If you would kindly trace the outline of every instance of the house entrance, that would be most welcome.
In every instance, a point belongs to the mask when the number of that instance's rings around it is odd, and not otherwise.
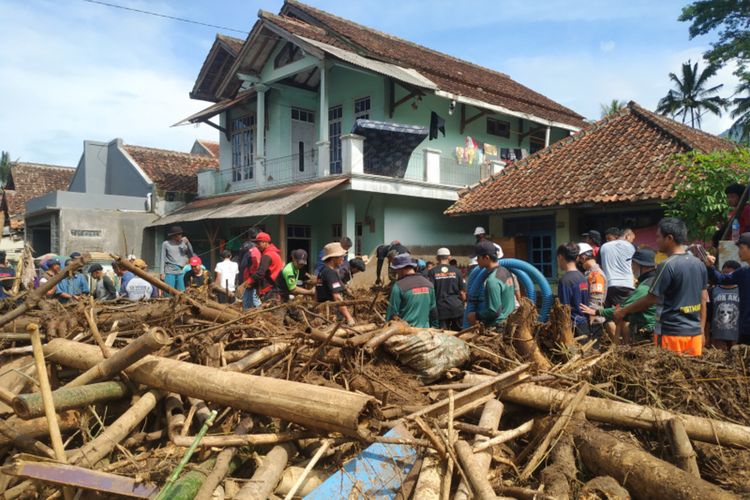
[[[314,116],[314,112],[298,108],[292,108],[291,135],[291,149],[293,161],[292,170],[293,177],[303,177],[310,173],[314,166],[314,160],[316,137],[316,132]]]

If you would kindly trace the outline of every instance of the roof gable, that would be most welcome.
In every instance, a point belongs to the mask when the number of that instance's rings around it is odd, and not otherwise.
[[[196,99],[212,101],[216,101],[215,92],[218,86],[229,69],[233,64],[237,56],[243,45],[244,41],[233,37],[217,34],[214,42],[208,54],[205,59],[190,95],[191,98]]]
[[[219,159],[214,157],[132,145],[124,145],[122,148],[156,185],[159,189],[169,192],[175,192],[197,194],[197,173],[204,169],[219,169]]]
[[[4,203],[7,207],[7,216],[13,219],[23,219],[26,203],[32,199],[54,191],[66,191],[72,179],[75,172],[74,168],[55,165],[33,163],[17,162],[11,165],[9,178],[4,190],[8,192],[4,197]]]
[[[695,150],[706,152],[718,149],[733,149],[735,144],[718,137],[691,128],[646,110],[631,101],[627,106],[617,113],[601,120],[578,133],[509,166],[503,172],[464,191],[457,202],[445,212],[451,215],[494,212],[504,210],[625,202],[666,200],[673,196],[673,185],[679,178],[681,169],[671,161],[674,154]]]

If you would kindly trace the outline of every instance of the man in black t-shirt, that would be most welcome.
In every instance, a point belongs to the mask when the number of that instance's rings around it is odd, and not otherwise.
[[[395,281],[397,278],[396,273],[390,267],[390,263],[395,256],[397,255],[410,253],[409,250],[398,241],[394,240],[390,245],[386,244],[377,247],[376,252],[377,263],[376,272],[376,285],[382,285],[381,273],[384,262],[387,258],[389,265],[388,275],[391,281]]]
[[[460,272],[456,267],[449,264],[451,257],[449,249],[441,247],[437,252],[437,264],[425,274],[432,283],[435,290],[439,323],[441,329],[461,331],[466,296],[465,285]]]
[[[340,243],[336,242],[325,245],[323,259],[325,265],[319,273],[315,291],[316,301],[320,303],[332,301],[339,302],[343,300],[344,285],[338,272],[337,269],[341,264],[347,252]],[[353,326],[356,323],[345,305],[338,306],[338,312],[346,321],[349,326]]]

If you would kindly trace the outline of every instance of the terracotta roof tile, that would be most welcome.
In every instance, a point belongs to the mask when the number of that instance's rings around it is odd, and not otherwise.
[[[239,53],[244,43],[244,40],[240,39],[230,36],[221,34],[217,34],[216,38],[228,46],[229,49],[233,51],[235,56]]]
[[[201,139],[198,139],[197,142],[202,146],[215,158],[219,158],[220,154],[220,143],[218,142]]]
[[[55,165],[32,163],[18,162],[11,165],[10,177],[4,191],[3,204],[7,206],[8,215],[12,220],[22,221],[25,213],[25,205],[30,200],[53,191],[67,191],[69,185],[75,172],[74,168]]]
[[[539,93],[515,81],[505,74],[462,60],[333,15],[293,0],[287,0],[279,16],[263,12],[260,16],[292,33],[357,52],[361,55],[416,69],[436,83],[441,90],[505,107],[514,111],[528,113],[538,117],[580,127],[585,125],[582,116]],[[292,19],[293,15],[304,19]]]
[[[213,157],[153,148],[130,145],[124,145],[124,150],[132,157],[135,162],[161,190],[166,191],[186,193],[197,193],[197,172],[205,169],[219,169],[219,159]]]
[[[680,166],[672,162],[672,154],[694,150],[707,151],[735,148],[734,143],[689,127],[649,111],[631,101],[624,109],[549,147],[515,163],[493,178],[463,191],[458,201],[445,212],[451,215],[493,212],[510,209],[569,206],[590,203],[598,204],[602,203],[665,200],[673,196],[673,185],[680,177]]]

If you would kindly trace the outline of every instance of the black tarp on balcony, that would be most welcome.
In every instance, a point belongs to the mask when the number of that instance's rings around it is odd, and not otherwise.
[[[414,150],[428,135],[428,129],[422,126],[408,125],[362,119],[357,119],[352,130],[353,133],[364,137],[364,173],[385,176],[404,178],[405,173],[411,156]]]

